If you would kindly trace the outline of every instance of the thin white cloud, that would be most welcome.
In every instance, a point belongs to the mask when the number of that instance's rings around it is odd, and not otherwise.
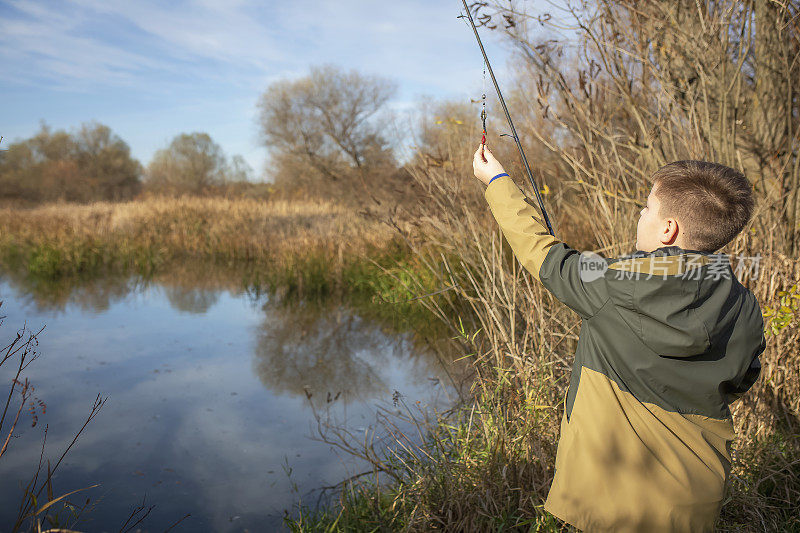
[[[7,61],[1,72],[19,78],[24,65],[33,83],[45,78],[64,83],[72,81],[113,85],[129,83],[150,85],[160,77],[188,75],[190,82],[202,78],[220,78],[218,67],[256,81],[265,72],[303,70],[308,64],[334,62],[441,89],[468,78],[463,67],[475,63],[477,56],[466,27],[456,19],[459,4],[422,2],[389,4],[362,0],[277,2],[271,6],[247,0],[232,2],[195,1],[190,3],[114,2],[95,0],[76,0],[48,6],[26,1],[14,0],[6,4],[20,15],[0,19],[0,46]],[[129,29],[124,39],[114,31],[115,23]]]
[[[0,6],[0,90],[14,95],[6,100],[10,107],[0,111],[7,138],[14,139],[32,135],[42,118],[62,129],[93,119],[106,123],[129,143],[135,156],[146,164],[153,152],[174,134],[193,130],[206,131],[230,154],[244,153],[252,167],[261,169],[260,148],[255,123],[257,99],[274,80],[304,76],[310,66],[328,63],[394,79],[401,84],[393,109],[409,109],[427,97],[466,98],[480,91],[482,60],[470,29],[457,16],[460,11],[458,0],[431,2],[419,0],[391,3],[368,0],[301,0],[265,3],[254,0],[191,0],[176,2],[101,0],[66,0],[49,4],[38,0],[8,0]],[[489,31],[484,39],[502,86],[509,76],[504,67],[506,54]]]
[[[275,30],[252,15],[259,4],[245,1],[231,2],[213,2],[207,1],[193,2],[189,5],[173,3],[143,2],[127,3],[92,0],[73,0],[74,4],[92,12],[117,17],[134,25],[164,45],[175,57],[212,59],[222,61],[233,61],[240,65],[267,67],[270,61],[280,60],[280,52],[277,48],[278,41],[275,37]]]
[[[78,34],[81,17],[78,13],[73,19],[54,12],[38,9],[33,5],[24,4],[21,10],[30,18],[16,19],[0,18],[0,49],[4,59],[0,72],[3,76],[10,75],[36,84],[46,80],[60,82],[75,80],[112,85],[131,83],[137,72],[164,70],[168,66],[161,61]]]

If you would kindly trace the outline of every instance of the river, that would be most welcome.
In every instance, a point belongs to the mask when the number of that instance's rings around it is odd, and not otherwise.
[[[358,435],[374,426],[379,415],[419,405],[429,409],[444,409],[454,401],[452,369],[445,369],[437,356],[409,334],[395,334],[342,305],[280,304],[269,296],[244,289],[235,276],[203,273],[197,269],[146,280],[135,277],[116,277],[43,285],[0,274],[0,315],[4,316],[0,337],[4,347],[23,325],[39,333],[39,356],[25,372],[46,408],[37,407],[38,423],[32,428],[30,415],[23,416],[6,455],[0,458],[0,531],[14,521],[23,483],[34,473],[39,458],[44,427],[48,427],[45,455],[55,461],[83,423],[98,392],[109,399],[59,467],[54,480],[55,495],[96,484],[100,486],[70,498],[83,504],[89,497],[91,511],[73,527],[85,531],[118,531],[136,505],[155,506],[137,528],[142,531],[162,531],[190,513],[173,531],[281,531],[285,512],[295,513],[297,501],[312,506],[328,492],[320,490],[368,468],[365,463],[318,439],[317,415]],[[12,369],[9,363],[0,368],[0,393],[6,396]]]

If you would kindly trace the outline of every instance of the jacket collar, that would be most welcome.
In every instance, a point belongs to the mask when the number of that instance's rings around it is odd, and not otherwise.
[[[652,256],[656,257],[663,256],[669,256],[685,254],[689,253],[694,254],[698,254],[706,256],[713,255],[712,253],[703,251],[684,249],[678,246],[668,246],[660,247],[653,251],[647,252],[636,250],[633,254],[624,257],[628,258],[632,258]]]

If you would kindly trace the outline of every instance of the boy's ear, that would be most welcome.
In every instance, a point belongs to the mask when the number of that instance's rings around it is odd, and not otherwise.
[[[673,244],[677,239],[679,232],[678,222],[673,218],[669,218],[664,221],[663,231],[662,232],[661,239],[662,244],[669,245]]]

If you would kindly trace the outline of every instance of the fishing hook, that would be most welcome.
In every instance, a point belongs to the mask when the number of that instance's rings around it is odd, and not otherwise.
[[[549,233],[556,237],[546,210],[538,187],[535,182],[534,178],[520,141],[495,76],[471,13],[470,9],[465,0],[461,0],[467,15],[462,14],[457,18],[467,18],[473,31],[483,56],[485,62],[504,112],[511,131],[511,135],[515,141],[529,180],[532,186],[538,202],[545,223]],[[478,3],[479,7],[484,3]],[[481,19],[482,22],[486,19]]]

